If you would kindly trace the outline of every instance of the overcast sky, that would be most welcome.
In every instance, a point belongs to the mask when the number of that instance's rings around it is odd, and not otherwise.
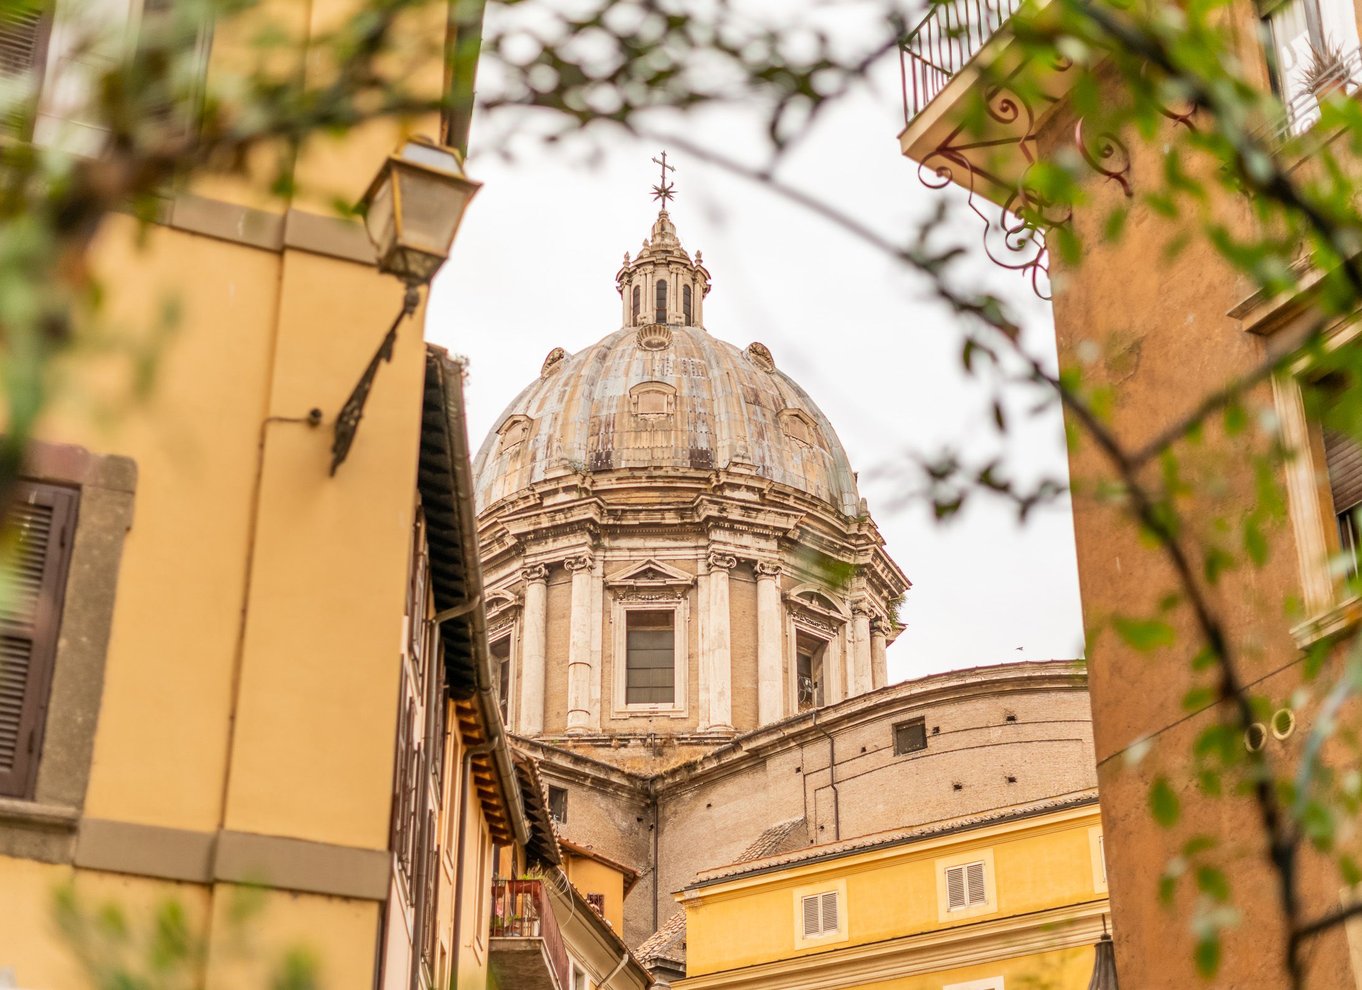
[[[949,524],[934,524],[929,506],[906,496],[903,464],[954,446],[980,461],[998,453],[1027,477],[1065,472],[1062,431],[1057,410],[1028,418],[1017,415],[1006,439],[993,430],[989,388],[962,373],[954,319],[931,300],[925,282],[890,258],[768,191],[671,147],[678,197],[670,209],[684,248],[702,250],[714,284],[706,303],[707,331],[739,347],[761,340],[828,416],[846,448],[890,553],[913,582],[903,613],[908,626],[888,652],[891,681],[942,670],[1027,659],[1066,658],[1082,654],[1071,517],[1066,506],[1039,511],[1021,528],[1011,507],[979,497]],[[586,142],[548,147],[522,139],[511,161],[488,149],[506,147],[507,123],[495,120],[475,125],[468,171],[486,185],[469,210],[450,261],[435,281],[427,337],[470,360],[467,397],[474,450],[555,345],[575,353],[619,328],[620,310],[613,279],[625,250],[636,253],[657,212],[648,191],[657,178],[651,159],[663,145],[597,131],[586,154]],[[869,89],[826,115],[778,173],[782,179],[895,237],[949,194],[925,188],[896,145],[902,124],[895,65],[886,65],[877,90]],[[1038,304],[1022,276],[995,268],[983,259],[979,218],[961,209],[947,232],[977,258],[970,275],[1023,307],[1030,346],[1054,360],[1048,307]],[[712,113],[671,126],[689,142],[750,159],[761,154],[760,134],[740,112]],[[1014,392],[1009,406],[1019,413],[1034,404],[1035,394]]]

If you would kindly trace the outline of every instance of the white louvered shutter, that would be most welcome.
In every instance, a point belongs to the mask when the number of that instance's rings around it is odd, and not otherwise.
[[[28,797],[35,774],[58,634],[76,500],[75,492],[49,485],[20,484],[8,510],[5,532],[13,541],[0,588],[0,795]]]
[[[946,881],[948,910],[958,910],[967,906],[965,883],[965,872],[964,867],[951,867],[946,870]]]
[[[839,905],[837,892],[829,892],[821,895],[822,907],[822,933],[835,932],[839,925]]]
[[[987,902],[984,873],[985,866],[983,862],[970,863],[965,869],[966,873],[968,901],[969,906],[983,905]]]
[[[818,895],[802,897],[801,901],[804,938],[808,938],[820,934],[820,899]]]

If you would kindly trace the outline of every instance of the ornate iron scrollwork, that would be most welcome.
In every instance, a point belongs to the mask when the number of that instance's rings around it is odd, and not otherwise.
[[[380,364],[391,361],[398,329],[402,321],[414,313],[419,303],[420,295],[417,287],[409,285],[406,289],[402,308],[345,403],[337,417],[334,428],[330,474],[334,476],[340,464],[344,462],[350,449]]]

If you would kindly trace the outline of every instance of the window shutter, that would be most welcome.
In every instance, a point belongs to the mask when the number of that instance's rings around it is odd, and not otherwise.
[[[802,897],[801,903],[803,916],[803,929],[804,937],[808,938],[820,934],[820,899],[818,895]]]
[[[0,76],[14,76],[23,74],[31,70],[41,70],[47,34],[48,18],[42,5],[36,3],[31,6],[11,1],[0,10]]]
[[[957,910],[967,906],[965,887],[965,871],[963,867],[951,867],[946,870],[946,879],[948,906],[948,910]]]
[[[838,912],[839,908],[838,901],[838,895],[835,891],[821,894],[822,908],[822,929],[823,933],[836,931],[839,924]]]
[[[1340,515],[1362,503],[1362,447],[1350,435],[1326,429],[1323,433],[1326,461],[1335,514]]]
[[[0,594],[0,795],[28,797],[34,781],[57,641],[76,504],[76,493],[56,486],[20,483],[8,512],[6,532],[13,535],[11,566]]]
[[[966,868],[968,892],[968,904],[972,906],[985,904],[987,900],[984,879],[984,862],[970,863]]]

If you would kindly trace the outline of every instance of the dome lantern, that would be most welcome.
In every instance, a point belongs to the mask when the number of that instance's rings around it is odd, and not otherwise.
[[[649,236],[633,260],[626,251],[623,264],[616,277],[616,284],[622,300],[622,325],[626,327],[679,326],[703,327],[703,300],[710,290],[710,275],[703,265],[700,252],[692,259],[682,246],[667,209],[668,201],[675,196],[675,186],[668,179],[668,173],[676,169],[666,161],[665,151],[654,162],[661,166],[661,182],[653,188],[654,198],[660,200],[661,206]]]

